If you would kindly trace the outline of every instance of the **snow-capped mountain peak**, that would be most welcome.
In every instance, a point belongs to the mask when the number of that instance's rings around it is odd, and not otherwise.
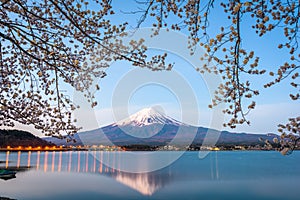
[[[163,113],[152,107],[148,108],[146,108],[139,111],[134,114],[131,115],[127,118],[116,123],[116,125],[121,126],[131,125],[132,126],[137,126],[142,127],[140,126],[145,126],[153,124],[167,124],[182,125],[182,123],[172,118],[167,116]]]

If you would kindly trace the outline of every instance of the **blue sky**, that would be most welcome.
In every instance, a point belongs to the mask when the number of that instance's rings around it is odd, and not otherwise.
[[[291,101],[288,95],[292,90],[287,79],[280,84],[267,89],[262,88],[264,84],[273,79],[266,74],[259,76],[253,76],[249,78],[253,87],[260,90],[260,95],[254,99],[257,103],[257,107],[247,116],[251,121],[251,126],[243,125],[234,130],[240,132],[251,132],[256,133],[277,132],[277,124],[286,122],[287,118],[295,116],[299,114],[300,107],[299,103]],[[273,70],[277,66],[284,63],[290,56],[284,51],[276,48],[283,35],[282,30],[275,30],[276,34],[272,35],[269,34],[262,38],[255,35],[250,24],[253,23],[250,18],[244,18],[243,29],[243,46],[247,49],[253,49],[260,58],[260,68],[269,71]],[[197,99],[199,113],[197,118],[193,112],[195,108],[189,107],[192,116],[199,119],[198,125],[206,126],[210,126],[211,121],[212,111],[206,106],[210,103],[211,99],[207,86],[202,76],[195,71],[193,66],[184,55],[180,55],[169,52],[168,60],[175,63],[173,70],[182,75],[192,88]],[[156,105],[161,105],[167,114],[180,120],[182,111],[176,95],[172,93],[168,87],[161,86],[154,83],[143,86],[133,92],[131,97],[127,103],[129,115],[145,107]],[[135,68],[128,63],[119,61],[112,64],[107,71],[108,76],[100,82],[102,90],[96,95],[100,105],[96,109],[96,113],[98,124],[103,125],[111,123],[115,120],[111,110],[113,94],[115,88],[119,81],[128,73]],[[211,31],[215,32],[220,25],[229,24],[225,16],[218,8],[211,13]],[[139,15],[122,15],[122,17],[117,13],[111,21],[122,22],[126,19],[133,28]],[[114,1],[114,6],[116,6],[116,10],[129,11],[134,10],[136,5],[127,1]],[[175,42],[170,39],[163,44],[167,50]],[[151,19],[145,21],[142,27],[147,27],[152,24]],[[151,49],[150,54],[159,53],[164,51],[160,49]],[[185,29],[179,33],[187,37]],[[200,59],[197,65],[201,66]],[[199,46],[199,51],[203,51]],[[152,72],[156,74],[161,72]]]
[[[187,56],[188,49],[183,45],[179,50],[176,44],[183,41],[176,41],[176,36],[187,39],[186,30],[181,32],[170,32],[170,37],[166,36],[163,40],[147,38],[151,41],[146,41],[155,48],[150,48],[149,55],[160,53],[168,52],[168,61],[175,64],[172,72],[153,72],[144,69],[140,69],[144,74],[151,73],[156,73],[158,77],[162,75],[158,73],[173,73],[183,78],[177,84],[179,89],[175,91],[171,89],[173,84],[171,79],[161,84],[162,81],[158,79],[151,82],[146,82],[137,86],[131,92],[130,98],[123,100],[118,105],[127,108],[129,115],[143,108],[157,105],[161,106],[165,113],[178,120],[182,120],[182,113],[188,113],[191,119],[184,119],[188,121],[191,120],[195,124],[220,129],[221,127],[212,125],[214,120],[212,117],[213,110],[208,109],[208,105],[211,101],[211,91],[209,91],[209,84],[217,84],[214,82],[206,79],[195,71],[194,67],[201,67],[200,57],[204,50],[197,46],[198,54],[193,57]],[[253,76],[249,78],[254,88],[260,89],[260,95],[254,99],[257,103],[257,107],[248,115],[248,119],[251,120],[251,125],[242,125],[233,130],[239,132],[264,133],[272,132],[276,133],[277,128],[277,124],[286,122],[288,117],[294,117],[299,114],[300,107],[299,103],[291,101],[288,95],[292,89],[286,80],[280,84],[267,89],[262,88],[264,84],[271,80],[267,72],[265,75],[257,76]],[[84,130],[89,130],[115,122],[116,118],[113,112],[115,97],[121,82],[129,76],[135,68],[125,61],[118,61],[111,64],[111,66],[106,70],[107,76],[99,82],[101,90],[95,94],[99,105],[93,110],[84,105],[76,115],[79,119],[79,125],[83,126]],[[254,50],[256,55],[260,57],[260,66],[268,71],[275,69],[275,66],[282,64],[288,59],[288,55],[284,50],[280,50],[276,48],[283,33],[278,30],[273,36],[267,35],[262,38],[257,37],[251,27],[251,19],[245,18],[243,28],[243,47]],[[136,6],[132,1],[119,1],[113,2],[117,14],[111,17],[112,22],[121,23],[128,20],[130,26],[135,27],[138,15],[121,14],[120,10],[125,11],[130,11],[135,10]],[[220,25],[229,24],[225,16],[218,8],[211,13],[211,23],[210,30],[215,33]],[[185,91],[187,96],[194,96],[196,100],[197,106],[186,100],[179,99],[176,91]],[[148,28],[152,23],[150,18],[141,26],[147,30],[141,33],[150,33]],[[188,93],[186,89],[181,85],[188,85],[193,93]],[[131,81],[127,82],[122,87],[130,87]],[[134,35],[133,38],[138,38],[138,35]],[[155,41],[160,41],[160,44],[156,44]],[[230,128],[225,130],[233,131]],[[133,79],[136,77],[129,77]]]

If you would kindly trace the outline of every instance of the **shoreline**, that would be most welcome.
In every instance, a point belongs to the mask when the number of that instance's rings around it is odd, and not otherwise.
[[[263,149],[249,149],[245,150],[137,150],[117,151],[120,152],[139,152],[137,151],[144,152],[154,152],[158,151],[165,152],[176,152],[180,151],[193,152],[203,151],[203,152],[207,151],[220,152],[232,152],[251,151],[278,151],[275,149],[269,149],[271,150]],[[112,152],[118,152],[116,151],[99,150],[93,149],[61,149],[51,150],[53,149],[45,150],[16,150],[6,149],[8,150],[1,149],[0,152],[56,152],[79,151],[93,151]],[[296,149],[292,151],[299,151],[300,149]],[[4,162],[0,160],[0,164]]]
[[[23,149],[19,150],[21,149],[0,149],[0,152],[50,152],[57,151],[55,152],[64,151],[88,151],[88,149],[67,149],[61,148],[63,149],[47,149],[49,150],[41,149],[37,150],[33,149],[34,150]]]

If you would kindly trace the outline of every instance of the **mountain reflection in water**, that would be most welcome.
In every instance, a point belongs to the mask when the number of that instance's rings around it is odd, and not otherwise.
[[[122,152],[80,151],[70,151],[68,152],[12,152],[0,153],[0,169],[13,169],[17,171],[16,178],[6,181],[0,180],[0,195],[18,199],[100,199],[181,199],[185,198],[190,199],[295,199],[300,196],[300,191],[297,189],[300,177],[300,172],[296,166],[300,160],[300,152],[294,152],[291,156],[285,157],[276,152],[212,152],[204,159],[198,159],[198,152],[186,152],[181,158],[171,165],[156,171],[145,173],[132,173],[120,171],[117,160],[122,156]],[[100,162],[104,158],[114,163],[113,167],[109,167]],[[172,154],[172,152],[160,152],[158,158],[162,158],[161,154]],[[24,171],[20,169],[29,169]]]
[[[171,175],[161,175],[158,173],[128,173],[120,171],[116,172],[118,173],[112,175],[112,177],[116,179],[119,182],[130,187],[131,188],[139,192],[144,195],[148,195],[150,196],[155,193],[155,192],[161,188],[171,180]]]
[[[81,173],[92,173],[99,174],[110,177],[123,184],[135,190],[144,195],[150,196],[165,185],[170,182],[172,175],[164,172],[165,171],[160,171],[145,173],[131,173],[120,171],[117,167],[111,168],[98,161],[100,159],[104,156],[111,156],[111,159],[116,159],[116,154],[119,152],[107,152],[97,151],[91,152],[87,151],[51,152],[20,152],[6,152],[5,162],[0,163],[0,168],[13,170],[22,172],[26,172],[24,169],[47,172],[58,172]]]

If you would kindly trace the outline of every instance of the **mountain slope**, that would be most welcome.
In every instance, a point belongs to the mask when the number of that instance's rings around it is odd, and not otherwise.
[[[195,127],[180,122],[152,108],[146,108],[132,115],[128,118],[104,127],[95,130],[78,133],[74,136],[77,141],[77,145],[97,145],[101,144],[106,145],[112,145],[112,144],[120,146],[129,145],[148,145],[153,146],[170,144],[171,141],[177,145],[196,144],[202,144],[204,139],[206,136],[208,131],[213,132],[219,132],[215,130],[203,127]],[[258,134],[234,133],[226,131],[221,131],[217,145],[250,145],[263,144],[259,140],[259,138],[267,139],[271,141],[277,135]],[[60,139],[59,145],[62,144]],[[56,143],[55,141],[51,140],[51,141]]]

